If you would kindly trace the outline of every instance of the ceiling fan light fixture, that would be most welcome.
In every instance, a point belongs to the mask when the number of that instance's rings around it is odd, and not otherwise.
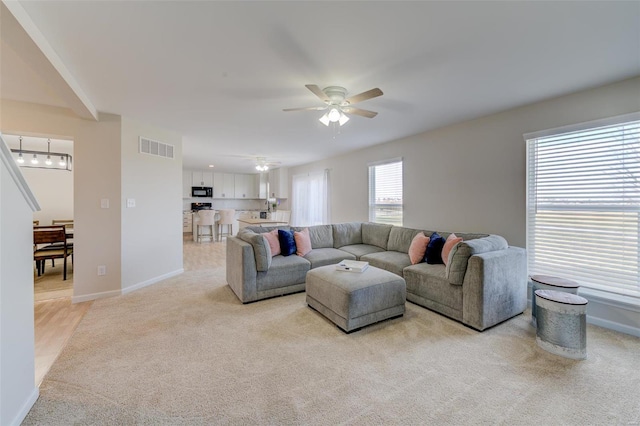
[[[339,109],[334,107],[329,111],[327,115],[330,122],[338,122],[343,114],[342,113]]]
[[[319,121],[326,126],[329,126],[330,122],[328,115],[328,113],[326,113],[321,117],[320,117]]]
[[[259,171],[262,172],[268,171],[269,167],[266,165],[257,164],[255,168]]]
[[[344,125],[345,124],[349,121],[349,117],[345,114],[341,112],[341,113],[340,117],[338,121],[340,126]]]

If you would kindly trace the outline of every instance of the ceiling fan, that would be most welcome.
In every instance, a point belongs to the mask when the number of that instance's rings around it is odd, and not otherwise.
[[[321,90],[317,85],[307,84],[306,87],[326,104],[323,106],[282,109],[286,112],[291,111],[316,111],[329,110],[318,120],[328,127],[330,123],[337,123],[341,126],[345,124],[350,118],[345,114],[356,114],[368,118],[372,118],[376,116],[377,112],[354,107],[351,105],[383,95],[383,93],[378,87],[347,98],[347,91],[344,87],[336,86],[330,86]]]
[[[255,165],[256,170],[261,171],[259,172],[264,172],[268,171],[270,167],[280,166],[281,162],[268,161],[266,157],[256,157],[256,167]]]

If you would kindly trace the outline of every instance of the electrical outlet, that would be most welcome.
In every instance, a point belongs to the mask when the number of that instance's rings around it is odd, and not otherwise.
[[[126,201],[126,207],[128,208],[132,208],[136,207],[136,203],[135,199],[131,198],[128,198]]]
[[[107,198],[103,198],[105,199],[101,199],[101,208],[104,209],[108,209],[109,207],[109,199]]]
[[[106,275],[106,265],[99,265],[97,270],[97,274],[98,276],[102,276]]]

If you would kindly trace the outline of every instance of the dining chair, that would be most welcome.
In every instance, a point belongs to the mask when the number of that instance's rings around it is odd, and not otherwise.
[[[67,280],[67,257],[71,256],[73,266],[73,248],[68,246],[66,234],[66,230],[64,225],[53,225],[49,226],[34,226],[34,246],[38,247],[40,245],[45,244],[47,245],[34,251],[34,258],[38,272],[38,276],[44,273],[45,261],[48,259],[63,259],[63,279]]]
[[[217,212],[214,210],[199,210],[197,214],[198,221],[196,226],[197,238],[197,243],[201,242],[201,238],[204,236],[206,237],[210,235],[211,242],[215,241],[215,237],[214,228],[216,224],[215,217]],[[201,231],[201,227],[210,227],[211,233],[203,235]]]
[[[74,219],[52,219],[52,225],[64,225],[65,227],[67,238],[67,246],[73,249],[73,237]],[[46,249],[58,249],[61,247],[61,243],[53,243],[46,247]],[[53,268],[55,265],[55,259],[51,259]]]
[[[223,209],[218,211],[220,216],[217,223],[218,225],[218,241],[221,241],[222,236],[233,236],[233,224],[235,220],[235,209]],[[226,232],[223,232],[223,227],[226,227]]]

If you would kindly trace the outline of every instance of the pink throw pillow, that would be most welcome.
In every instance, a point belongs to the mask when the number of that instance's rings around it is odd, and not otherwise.
[[[312,250],[312,247],[308,228],[304,228],[301,232],[295,231],[294,234],[294,239],[296,244],[297,250],[296,254],[299,256],[304,256]]]
[[[454,246],[463,240],[462,238],[458,237],[452,232],[447,238],[444,245],[441,253],[442,259],[444,264],[447,265],[450,252]]]
[[[416,264],[423,261],[430,238],[425,236],[423,232],[419,232],[413,239],[410,246],[408,253],[412,264]]]
[[[263,234],[263,236],[267,242],[270,248],[272,257],[281,254],[281,250],[279,241],[278,232],[279,230],[275,229],[271,231]]]

